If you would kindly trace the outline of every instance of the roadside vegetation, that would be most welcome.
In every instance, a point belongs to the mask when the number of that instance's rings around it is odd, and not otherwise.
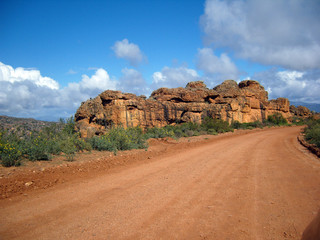
[[[170,137],[176,139],[183,137],[188,137],[208,134],[213,135],[226,132],[231,132],[235,129],[247,129],[262,128],[266,126],[277,126],[288,125],[286,119],[280,114],[275,114],[268,117],[268,119],[264,122],[241,123],[236,121],[230,124],[228,122],[218,119],[213,119],[208,117],[204,118],[201,124],[191,122],[173,125],[169,125],[161,128],[151,128],[144,131],[139,127],[131,128],[116,127],[111,129],[108,133],[102,136],[98,136],[88,139],[82,139],[75,130],[74,117],[65,120],[61,119],[59,123],[55,123],[34,131],[19,129],[19,131],[9,131],[5,129],[0,130],[0,160],[2,165],[6,167],[15,166],[19,166],[22,160],[36,161],[41,160],[49,160],[56,155],[64,155],[67,161],[73,161],[76,153],[78,152],[95,150],[102,151],[111,151],[116,155],[118,151],[136,149],[148,149],[147,139],[152,138],[161,138]],[[307,135],[310,139],[314,139],[313,131],[318,137],[319,144],[320,122],[318,125],[311,127],[316,130],[310,130]],[[297,118],[296,124],[303,124],[305,123]]]
[[[306,141],[307,141],[312,144],[313,144],[318,148],[320,148],[320,119],[314,120],[316,119],[312,119],[307,122],[307,126],[304,130],[305,136]]]

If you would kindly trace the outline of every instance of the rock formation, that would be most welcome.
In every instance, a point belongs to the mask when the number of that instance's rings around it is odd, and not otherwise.
[[[232,80],[226,80],[221,84],[212,89],[208,89],[204,83],[200,81],[188,83],[185,88],[161,88],[154,91],[148,99],[144,96],[137,96],[133,94],[109,90],[105,91],[95,98],[82,103],[75,115],[76,127],[80,132],[82,137],[88,137],[105,133],[107,129],[113,126],[119,126],[130,127],[141,126],[142,128],[161,127],[168,125],[192,121],[193,122],[200,123],[205,116],[222,119],[230,122],[234,121],[245,122],[261,121],[275,113],[280,113],[286,118],[290,120],[293,114],[306,117],[310,112],[303,108],[290,108],[288,99],[284,98],[268,101],[268,93],[257,81],[249,80],[243,81],[238,84]]]

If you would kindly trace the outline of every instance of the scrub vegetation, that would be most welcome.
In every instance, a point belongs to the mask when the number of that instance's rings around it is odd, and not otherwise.
[[[75,130],[75,125],[74,118],[71,117],[65,120],[61,119],[59,123],[51,123],[43,128],[30,130],[19,127],[18,131],[4,129],[0,130],[0,156],[1,164],[6,167],[15,166],[19,166],[22,160],[36,161],[39,160],[49,160],[56,155],[64,155],[67,161],[73,161],[76,153],[78,152],[96,150],[101,151],[110,151],[117,155],[118,151],[134,149],[148,149],[147,139],[152,138],[162,138],[169,137],[177,139],[181,137],[189,137],[209,134],[214,135],[221,133],[233,131],[236,129],[247,129],[262,128],[266,126],[275,126],[288,125],[286,119],[280,114],[275,114],[268,117],[265,122],[259,122],[245,123],[235,122],[229,123],[220,119],[204,118],[201,124],[191,122],[173,125],[169,125],[161,128],[151,128],[144,131],[139,127],[130,128],[116,127],[109,130],[107,134],[87,139],[80,138],[79,134]],[[310,125],[306,131],[306,138],[312,143],[319,144],[320,122]],[[301,124],[302,120],[296,122]]]
[[[320,148],[320,119],[315,120],[315,119],[308,121],[307,126],[304,131],[305,133],[305,139],[310,143],[315,145],[316,147]]]

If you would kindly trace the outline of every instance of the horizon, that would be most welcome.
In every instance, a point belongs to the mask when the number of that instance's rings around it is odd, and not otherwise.
[[[269,94],[269,100],[285,96],[290,102],[320,107],[320,32],[317,28],[320,22],[319,12],[320,2],[316,0],[306,1],[298,0],[289,2],[284,0],[260,1],[247,0],[223,1],[219,0],[161,1],[128,0],[112,1],[37,1],[28,2],[17,0],[10,1],[6,0],[0,3],[0,27],[2,35],[0,42],[0,115],[50,121],[54,121],[74,115],[81,103],[109,89],[149,96],[153,90],[163,87],[184,87],[189,81],[203,80],[209,89],[231,78],[237,82],[249,79],[257,80]]]

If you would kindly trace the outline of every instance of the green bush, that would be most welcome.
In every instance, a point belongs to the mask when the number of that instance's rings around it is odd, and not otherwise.
[[[0,141],[0,156],[1,164],[6,167],[15,166],[19,166],[20,164],[20,160],[21,152],[14,146],[8,143],[1,143]]]
[[[280,126],[284,125],[288,125],[287,119],[284,118],[281,113],[274,113],[273,115],[269,115],[266,122],[267,122],[267,124],[275,125]]]
[[[80,139],[78,134],[74,131],[74,118],[72,117],[66,120],[60,120],[60,123],[53,124],[49,126],[33,132],[21,130],[17,132],[10,132],[3,131],[1,132],[0,147],[0,156],[2,165],[7,166],[19,165],[22,157],[32,161],[41,160],[50,160],[53,155],[57,155],[62,152],[65,153],[67,160],[72,160],[76,151],[86,150],[90,151],[92,148],[90,144],[82,139]]]
[[[68,161],[73,161],[74,159],[75,151],[76,153],[77,149],[74,143],[74,139],[71,137],[69,137],[61,141],[62,148],[62,152],[65,154],[67,162]]]
[[[100,136],[96,136],[88,140],[94,150],[95,149],[101,151],[105,150],[107,151],[111,151],[115,152],[123,150],[138,149],[147,148],[146,139],[143,135],[142,129],[138,127],[125,129],[121,127],[116,128],[112,128],[106,135]]]
[[[294,116],[292,119],[292,124],[295,125],[299,126],[304,125],[306,124],[307,120],[305,120],[305,119]]]
[[[208,132],[209,130],[211,131],[215,130],[215,132],[220,133],[228,132],[233,130],[232,126],[229,125],[229,123],[220,119],[214,119],[209,117],[205,117],[202,122],[201,124],[201,128],[206,131]]]
[[[175,137],[175,134],[173,128],[172,130],[172,126],[165,126],[167,127],[160,128],[156,127],[147,129],[146,134],[145,132],[145,137],[146,139],[151,138],[156,138]]]
[[[218,134],[215,129],[210,129],[206,132],[210,135],[217,135]]]
[[[314,144],[318,147],[320,148],[320,120],[312,120],[314,121],[309,121],[308,125],[305,129],[305,138],[309,143]]]
[[[41,160],[48,160],[50,159],[49,146],[46,138],[41,132],[38,134],[31,134],[30,138],[23,141],[21,145],[23,154],[26,155],[27,158],[32,161]],[[51,140],[50,143],[52,143]]]

